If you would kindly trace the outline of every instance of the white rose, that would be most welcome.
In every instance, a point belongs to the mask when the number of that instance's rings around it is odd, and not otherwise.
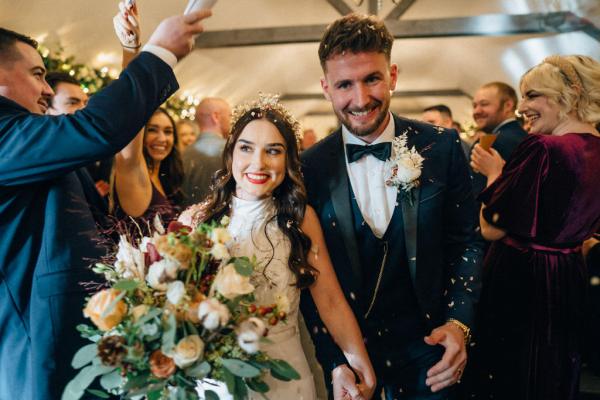
[[[212,230],[210,234],[210,238],[213,242],[217,243],[224,244],[232,240],[231,236],[226,228],[216,228]]]
[[[165,258],[152,264],[149,269],[148,274],[146,278],[148,285],[157,290],[166,291],[168,288],[168,283],[176,278],[179,265],[177,261],[167,258]]]
[[[275,302],[277,306],[279,311],[282,311],[286,313],[289,313],[290,308],[290,304],[289,299],[285,293],[280,293],[275,294]]]
[[[168,286],[166,296],[169,302],[175,305],[179,304],[181,300],[182,300],[186,293],[185,284],[181,281],[177,280],[169,283]]]
[[[212,248],[210,253],[215,259],[220,260],[229,259],[230,257],[229,252],[227,248],[224,244],[219,243],[215,243]]]
[[[124,235],[121,235],[118,247],[118,251],[114,265],[117,272],[122,278],[129,279],[137,278],[143,280],[145,267],[143,252],[132,246]]]
[[[225,217],[224,215],[220,221],[220,224],[224,226],[225,226],[229,225],[230,221],[230,220],[229,216],[225,215]]]
[[[238,332],[238,345],[245,351],[250,354],[256,353],[260,348],[260,339],[264,334],[266,330],[266,327],[264,323],[260,318],[252,317],[241,323]]]
[[[420,177],[421,173],[420,168],[416,167],[412,159],[407,157],[403,157],[397,161],[397,167],[398,167],[396,176],[399,182],[404,183],[409,183],[414,181]]]
[[[200,359],[204,351],[204,343],[198,335],[190,335],[183,338],[178,342],[170,356],[172,357],[176,365],[180,368],[185,368],[189,366],[199,359]]]
[[[255,288],[250,282],[250,277],[240,275],[235,269],[234,264],[229,264],[222,268],[221,268],[217,274],[213,283],[212,290],[215,290],[228,299],[232,299],[240,295],[248,294],[253,292]]]
[[[211,298],[201,302],[198,308],[198,316],[204,327],[209,330],[213,330],[221,326],[226,325],[230,317],[229,309],[215,298]]]

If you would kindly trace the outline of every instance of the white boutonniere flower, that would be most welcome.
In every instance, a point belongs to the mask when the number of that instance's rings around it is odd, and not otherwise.
[[[392,140],[392,157],[386,161],[387,176],[386,185],[399,187],[403,192],[404,195],[409,195],[409,199],[413,199],[410,195],[413,189],[419,186],[422,167],[424,159],[414,147],[408,149],[407,142],[407,133],[406,131]]]

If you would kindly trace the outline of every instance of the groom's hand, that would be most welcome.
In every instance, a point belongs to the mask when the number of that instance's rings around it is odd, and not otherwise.
[[[452,385],[458,381],[462,375],[467,361],[467,357],[464,334],[454,323],[446,323],[446,324],[433,330],[429,336],[425,337],[425,342],[429,345],[442,345],[445,349],[442,359],[428,370],[425,384],[431,387],[432,393]]]
[[[169,17],[161,22],[151,36],[148,42],[150,44],[162,47],[170,51],[180,60],[192,51],[194,43],[194,37],[204,31],[202,20],[212,15],[211,10],[203,9],[186,15],[180,15]]]
[[[356,382],[354,372],[345,364],[336,367],[332,372],[332,378],[333,394],[334,400],[365,400]]]

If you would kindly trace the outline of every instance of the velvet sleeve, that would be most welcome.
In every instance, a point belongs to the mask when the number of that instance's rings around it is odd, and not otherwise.
[[[510,160],[505,166],[502,173],[495,182],[483,191],[479,198],[485,205],[482,212],[486,221],[495,226],[517,236],[525,238],[531,238],[537,235],[539,205],[540,205],[541,188],[547,176],[549,165],[548,152],[541,135],[529,135],[516,149]]]

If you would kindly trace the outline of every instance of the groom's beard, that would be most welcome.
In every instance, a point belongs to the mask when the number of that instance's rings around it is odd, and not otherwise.
[[[336,115],[341,124],[342,124],[354,135],[358,137],[362,137],[370,135],[379,129],[380,126],[384,123],[389,111],[390,99],[386,99],[383,101],[374,100],[366,106],[361,109],[356,109],[346,108],[340,111],[334,109]],[[352,111],[367,111],[375,109],[373,108],[378,108],[378,112],[371,123],[367,125],[353,125],[352,116],[348,114]]]

